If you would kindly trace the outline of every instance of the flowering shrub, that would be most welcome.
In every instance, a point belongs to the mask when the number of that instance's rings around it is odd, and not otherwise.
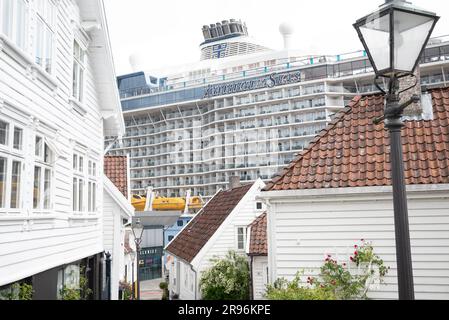
[[[133,300],[133,294],[132,285],[129,283],[124,281],[120,281],[119,284],[119,290],[123,291],[122,292],[123,301],[124,300]]]
[[[345,263],[340,263],[329,255],[327,255],[318,277],[307,277],[307,284],[302,285],[299,273],[291,283],[282,278],[275,282],[274,286],[267,286],[267,299],[276,300],[327,300],[336,299],[340,300],[363,299],[367,299],[367,294],[373,282],[378,280],[381,284],[390,267],[384,266],[384,261],[375,254],[372,244],[361,239],[362,245],[354,245],[355,251],[351,257],[349,266]]]
[[[249,300],[249,284],[250,280],[249,267],[247,258],[232,251],[230,251],[224,259],[213,259],[214,265],[202,274],[200,282],[200,287],[202,294],[204,300]]]

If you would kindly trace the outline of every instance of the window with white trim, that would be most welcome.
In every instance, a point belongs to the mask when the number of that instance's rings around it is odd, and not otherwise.
[[[97,179],[96,162],[93,160],[89,160],[88,163],[88,212],[92,213],[96,212],[96,206],[97,186],[98,188]]]
[[[36,21],[34,45],[34,55],[36,64],[40,65],[43,69],[49,73],[52,73],[53,59],[54,36],[55,6],[51,0],[36,0]]]
[[[1,32],[7,36],[13,43],[23,50],[26,50],[26,46],[27,42],[26,40],[27,30],[28,14],[28,10],[29,0],[0,0],[0,24]]]
[[[236,230],[236,247],[237,251],[244,251],[246,248],[246,234],[247,230],[246,227],[237,227]]]
[[[72,187],[73,191],[72,198],[72,205],[73,211],[78,213],[85,212],[86,209],[84,201],[84,188],[85,184],[84,163],[84,156],[78,153],[73,153],[73,180]]]
[[[23,136],[24,129],[19,125],[12,121],[2,120],[0,118],[0,209],[14,210],[23,208],[22,201],[22,181],[25,164],[24,165],[25,156],[23,152]]]
[[[35,156],[33,188],[33,210],[52,210],[52,203],[53,169],[55,158],[54,153],[46,142],[43,136],[36,135],[35,140]]]
[[[85,51],[76,40],[74,40],[73,49],[73,75],[72,94],[73,98],[81,103],[83,100],[84,76],[85,66],[85,62],[86,56]]]

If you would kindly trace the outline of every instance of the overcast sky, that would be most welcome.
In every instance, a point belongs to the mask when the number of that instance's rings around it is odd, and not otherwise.
[[[283,49],[283,40],[278,30],[281,22],[288,22],[296,29],[293,37],[292,48],[313,54],[335,54],[355,51],[362,48],[352,24],[359,18],[375,10],[384,0],[315,0],[311,1],[299,0],[104,0],[105,4],[117,75],[133,72],[129,63],[129,56],[136,52],[145,56],[145,64],[148,69],[172,66],[198,61],[200,54],[199,46],[203,39],[201,26],[233,18],[246,22],[250,36],[274,49]],[[449,0],[412,0],[413,4],[437,13],[442,17],[432,36],[449,35]]]

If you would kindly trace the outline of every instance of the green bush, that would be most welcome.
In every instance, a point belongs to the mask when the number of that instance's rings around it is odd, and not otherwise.
[[[372,244],[361,239],[363,244],[354,246],[355,250],[353,255],[350,258],[352,269],[345,263],[340,263],[329,255],[326,258],[323,265],[320,269],[320,273],[318,277],[308,277],[306,285],[301,282],[301,273],[298,273],[293,281],[289,282],[284,279],[279,279],[272,285],[267,286],[266,297],[271,300],[344,300],[367,299],[367,294],[371,285],[376,279],[382,282],[389,269],[384,265],[384,261],[375,254]],[[352,273],[353,270],[357,270],[357,274]]]
[[[0,300],[32,300],[33,296],[33,286],[24,282],[22,283],[15,283],[0,292]]]
[[[224,259],[212,259],[213,265],[212,267],[204,272],[200,280],[200,287],[202,294],[203,300],[248,300],[250,296],[250,280],[249,265],[246,257],[230,251]]]
[[[298,273],[293,281],[289,282],[285,279],[279,279],[275,282],[273,286],[268,285],[266,296],[269,300],[335,300],[336,298],[332,291],[319,287],[305,287],[301,285],[301,273]]]

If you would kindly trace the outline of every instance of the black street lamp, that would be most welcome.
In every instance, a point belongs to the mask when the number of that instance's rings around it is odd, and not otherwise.
[[[412,76],[419,62],[422,53],[426,46],[439,17],[434,13],[417,8],[405,0],[386,0],[379,10],[357,21],[354,26],[366,51],[376,75],[376,80],[380,77],[388,78],[389,82],[386,93],[375,81],[376,86],[386,95],[386,103],[384,117],[375,120],[376,124],[383,120],[390,134],[393,195],[395,223],[396,251],[399,294],[399,300],[414,300],[414,290],[408,215],[406,189],[404,175],[403,152],[401,138],[401,130],[404,125],[402,118],[404,109],[412,103],[419,101],[419,96],[414,96],[407,102],[400,104],[400,93],[412,88],[399,91],[399,79],[406,76]]]
[[[133,224],[132,229],[136,246],[137,258],[137,273],[136,277],[137,293],[137,300],[140,300],[140,281],[139,277],[140,261],[140,245],[142,241],[142,237],[144,229],[144,227],[141,223],[140,219],[138,218],[137,218],[135,223]]]

